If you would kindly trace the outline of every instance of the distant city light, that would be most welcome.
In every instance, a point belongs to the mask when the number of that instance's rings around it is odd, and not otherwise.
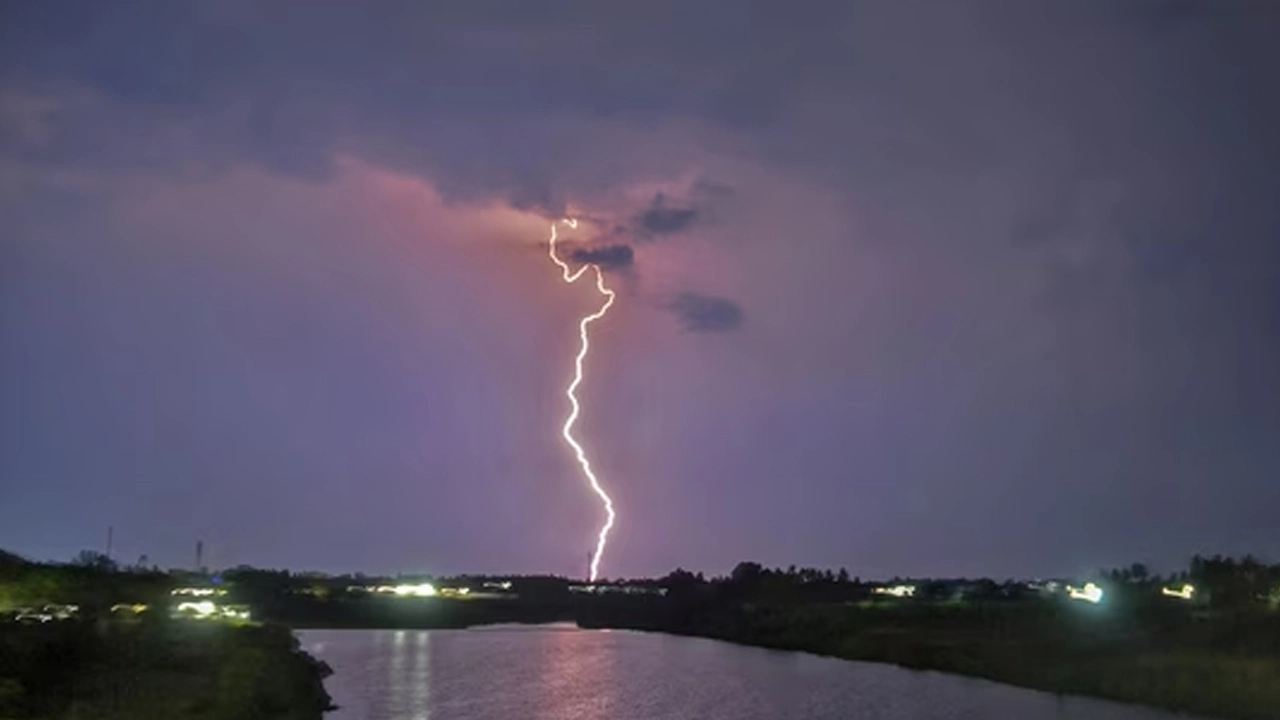
[[[1067,586],[1068,595],[1072,599],[1080,600],[1096,604],[1102,600],[1104,593],[1102,589],[1094,583],[1090,582],[1080,588],[1072,586]]]
[[[407,584],[394,586],[391,591],[398,596],[423,597],[433,597],[437,595],[436,588],[428,582],[414,585]],[[382,587],[378,591],[383,592]]]
[[[471,588],[436,587],[429,582],[389,585],[348,586],[348,591],[361,591],[374,594],[391,595],[402,597],[456,597],[467,596],[471,594]]]
[[[67,620],[78,614],[79,606],[72,604],[63,605],[49,604],[39,609],[25,608],[19,610],[14,618],[20,622],[35,621],[45,623],[57,620]]]
[[[873,594],[886,595],[899,598],[913,597],[916,590],[915,585],[895,585],[897,586],[879,587],[873,589]]]
[[[199,601],[195,602],[183,602],[179,603],[176,609],[178,613],[192,613],[199,617],[208,617],[217,612],[218,606],[214,603],[210,601]]]
[[[246,606],[236,605],[227,605],[221,607],[221,616],[226,619],[243,620],[250,620],[250,611]]]
[[[1185,584],[1178,588],[1162,587],[1161,591],[1163,596],[1173,597],[1185,600],[1192,600],[1195,592],[1194,586],[1190,584]]]
[[[1026,588],[1048,594],[1057,594],[1062,588],[1062,583],[1055,580],[1049,580],[1045,581],[1031,581],[1026,583]]]
[[[250,613],[248,607],[243,605],[220,605],[209,600],[187,601],[179,603],[175,608],[175,614],[193,616],[198,619],[250,620]]]
[[[668,592],[667,588],[636,585],[611,585],[590,584],[586,585],[568,585],[569,592],[574,593],[599,594],[609,594],[654,595],[665,596]]]
[[[221,588],[206,588],[185,587],[181,588],[175,588],[170,593],[175,596],[193,596],[197,597],[220,596],[226,594],[226,590]]]

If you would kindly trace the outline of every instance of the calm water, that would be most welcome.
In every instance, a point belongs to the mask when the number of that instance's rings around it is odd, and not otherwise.
[[[533,626],[441,631],[307,631],[299,633],[305,648],[336,670],[325,685],[342,709],[325,717],[329,720],[506,720],[545,719],[780,720],[804,718],[878,720],[937,719],[1169,720],[1183,716],[1082,698],[1066,698],[960,677],[737,646],[708,640],[626,632],[580,630],[571,626]]]

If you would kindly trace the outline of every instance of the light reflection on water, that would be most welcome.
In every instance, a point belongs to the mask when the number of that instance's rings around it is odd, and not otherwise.
[[[430,715],[429,704],[429,690],[431,682],[430,661],[430,632],[414,632],[415,639],[414,662],[410,673],[405,679],[411,686],[411,692],[412,716],[414,720],[428,720]]]
[[[884,720],[1012,718],[1020,720],[1175,720],[1183,716],[1083,698],[1065,698],[957,676],[743,647],[701,639],[626,632],[585,631],[564,625],[476,630],[408,631],[300,631],[303,647],[331,665],[336,673],[325,684],[340,709],[325,720],[415,720],[465,718],[473,720],[665,719],[676,720],[786,720],[790,718]]]

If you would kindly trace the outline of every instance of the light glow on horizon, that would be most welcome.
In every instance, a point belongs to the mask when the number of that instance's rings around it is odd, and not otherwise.
[[[433,597],[437,595],[437,590],[431,583],[422,583],[420,584],[404,584],[395,586],[391,588],[391,592],[397,596],[424,597]]]
[[[1104,593],[1102,589],[1093,582],[1088,582],[1081,588],[1070,586],[1067,587],[1069,597],[1072,599],[1081,600],[1091,603],[1096,604],[1102,600]]]
[[[201,601],[197,602],[180,602],[175,610],[180,613],[192,612],[199,617],[207,617],[212,615],[217,611],[218,607],[216,604],[210,601]]]
[[[548,255],[561,270],[564,282],[571,284],[589,270],[594,271],[597,291],[605,297],[605,302],[597,311],[582,318],[579,323],[580,347],[575,359],[574,376],[564,393],[571,403],[571,410],[562,428],[562,435],[567,444],[571,447],[593,492],[598,496],[606,511],[606,519],[598,534],[595,550],[590,557],[589,579],[592,583],[598,578],[600,562],[606,547],[609,533],[614,524],[616,516],[611,498],[604,489],[593,471],[589,460],[583,447],[575,438],[572,431],[580,413],[580,406],[576,392],[584,377],[584,362],[590,348],[588,326],[605,315],[615,301],[616,293],[605,285],[602,268],[597,263],[586,263],[575,272],[556,254],[557,234],[556,223],[551,223]],[[569,218],[561,221],[573,228],[577,227],[576,219]]]
[[[207,600],[201,601],[188,601],[180,602],[174,610],[178,616],[191,617],[198,619],[208,619],[239,620],[248,621],[251,614],[247,606],[239,605],[223,605]],[[140,606],[145,610],[146,606]]]
[[[186,595],[201,597],[226,595],[226,589],[215,588],[179,587],[171,590],[171,595],[177,596]]]
[[[888,595],[899,598],[913,597],[916,589],[915,585],[897,585],[895,586],[877,587],[873,589],[873,594]]]

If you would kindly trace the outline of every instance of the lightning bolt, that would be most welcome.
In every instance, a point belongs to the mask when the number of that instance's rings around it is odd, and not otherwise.
[[[604,284],[603,272],[599,265],[594,263],[583,264],[575,273],[556,253],[557,235],[556,223],[551,223],[549,244],[549,257],[561,269],[563,280],[570,285],[589,270],[594,271],[597,291],[606,299],[597,311],[582,318],[579,323],[580,345],[574,364],[574,377],[564,392],[570,402],[571,410],[562,427],[562,437],[573,450],[577,460],[592,490],[600,498],[606,513],[606,519],[598,534],[595,551],[591,556],[590,567],[590,581],[594,582],[598,576],[599,565],[607,544],[609,533],[614,524],[616,516],[611,498],[604,489],[593,471],[583,446],[574,437],[573,430],[580,413],[580,405],[576,392],[584,378],[584,362],[590,349],[588,328],[591,323],[603,318],[615,301],[616,293]],[[566,219],[561,221],[573,228],[577,227],[577,219]]]

